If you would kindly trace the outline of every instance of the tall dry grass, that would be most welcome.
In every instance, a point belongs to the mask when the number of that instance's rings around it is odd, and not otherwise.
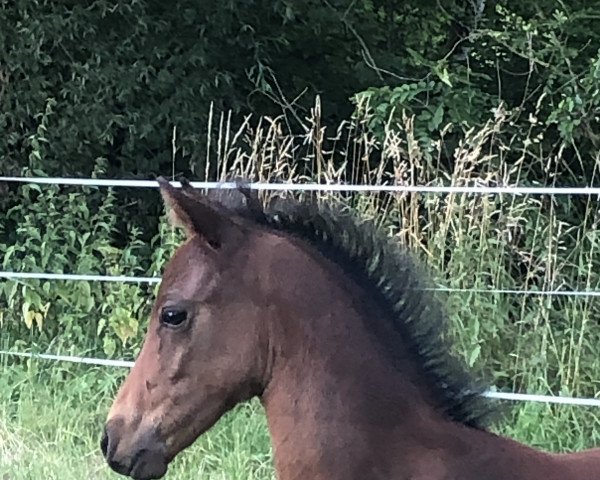
[[[458,340],[457,352],[496,387],[512,391],[585,396],[596,396],[600,391],[600,363],[598,353],[600,342],[600,303],[597,297],[543,294],[534,292],[600,290],[599,220],[598,199],[591,196],[481,194],[363,193],[319,193],[318,197],[325,200],[334,196],[374,221],[427,262],[440,288],[463,290],[442,293]],[[560,147],[551,158],[544,158],[537,147],[544,136],[532,128],[525,139],[507,135],[512,115],[499,107],[482,129],[464,131],[454,152],[445,152],[445,128],[433,142],[434,148],[424,152],[414,130],[413,119],[404,116],[401,124],[388,123],[382,136],[369,132],[369,116],[349,121],[330,131],[320,123],[320,109],[318,101],[306,122],[304,135],[288,135],[284,119],[247,119],[239,130],[230,131],[230,118],[224,115],[212,116],[214,134],[213,155],[207,157],[207,168],[197,177],[225,179],[234,174],[262,182],[319,183],[480,186],[554,186],[557,172],[567,167]],[[551,414],[568,423],[581,422],[593,442],[598,418],[593,410],[541,406],[532,408],[540,415]],[[517,290],[523,294],[483,292],[496,289]],[[597,176],[600,153],[594,159],[593,182]],[[564,443],[556,437],[553,446],[560,448]],[[289,193],[300,197],[307,193]]]

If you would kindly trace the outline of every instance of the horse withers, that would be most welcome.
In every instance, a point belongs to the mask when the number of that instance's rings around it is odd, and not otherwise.
[[[161,192],[175,222],[187,231],[187,239],[167,263],[141,352],[109,411],[101,446],[108,463],[115,471],[139,480],[162,478],[173,458],[217,422],[223,414],[239,403],[258,396],[266,412],[278,480],[595,480],[600,480],[600,450],[558,455],[539,451],[486,431],[488,405],[464,368],[451,357],[444,332],[445,317],[428,290],[424,274],[397,244],[339,208],[311,202],[279,201],[272,206],[264,205],[245,189],[232,191],[228,203],[203,196],[184,182],[181,190],[159,178]]]

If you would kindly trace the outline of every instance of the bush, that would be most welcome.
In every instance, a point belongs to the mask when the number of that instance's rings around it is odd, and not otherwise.
[[[551,182],[562,184],[588,184],[593,177],[600,139],[596,133],[600,126],[600,94],[597,87],[600,76],[600,33],[595,26],[595,8],[574,2],[557,7],[555,2],[538,2],[533,6],[527,3],[497,2],[494,9],[490,7],[469,24],[462,40],[444,57],[427,56],[420,51],[412,54],[416,63],[428,71],[420,80],[399,82],[395,85],[372,87],[354,96],[359,116],[369,111],[371,131],[381,139],[386,126],[402,125],[402,115],[415,115],[414,128],[416,142],[430,161],[438,150],[436,144],[443,137],[445,146],[441,159],[449,168],[453,162],[454,150],[466,130],[482,128],[491,113],[501,106],[510,114],[510,120],[500,133],[513,151],[506,159],[509,164],[518,164],[524,156],[527,166],[535,172],[530,180],[547,181],[547,164],[535,160],[541,157],[545,159],[558,155],[562,156],[561,169],[554,170]]]
[[[340,119],[352,112],[349,97],[358,90],[381,82],[383,77],[363,59],[364,52],[384,69],[403,56],[388,47],[401,32],[400,28],[388,29],[394,9],[381,2],[343,0],[327,2],[286,0],[233,2],[184,0],[171,5],[151,0],[123,3],[95,0],[85,6],[77,2],[48,2],[17,0],[0,5],[0,43],[5,46],[0,53],[0,93],[6,105],[0,115],[0,155],[7,172],[41,170],[48,175],[88,176],[99,159],[106,159],[109,176],[144,176],[161,171],[170,171],[173,160],[177,171],[204,173],[205,130],[211,109],[263,115],[285,113],[291,123],[304,117],[317,94],[325,94],[327,119]]]

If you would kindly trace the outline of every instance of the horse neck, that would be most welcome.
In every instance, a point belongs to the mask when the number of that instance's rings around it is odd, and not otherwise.
[[[582,462],[570,462],[570,457],[558,457],[537,451],[513,441],[451,421],[435,409],[428,389],[419,383],[418,371],[408,356],[403,369],[392,365],[379,342],[364,329],[365,321],[354,306],[367,300],[349,286],[326,281],[329,277],[312,271],[305,282],[299,265],[294,278],[288,277],[283,297],[287,296],[283,305],[271,309],[270,314],[287,322],[270,320],[272,359],[270,380],[261,398],[266,411],[279,480],[320,479],[455,480],[506,480],[515,478],[549,480],[564,480],[584,478],[600,480],[600,475],[580,477],[576,469]],[[600,471],[600,462],[588,456],[588,472]],[[302,292],[297,298],[289,295],[289,291]],[[381,314],[373,310],[374,317]]]
[[[560,469],[565,471],[565,478],[572,479],[581,479],[600,480],[600,448],[596,448],[580,452],[563,454],[556,454],[552,455],[555,461],[560,465]]]
[[[312,479],[376,479],[378,470],[376,457],[381,453],[372,447],[391,440],[388,433],[392,428],[399,438],[402,434],[418,435],[428,430],[419,424],[428,421],[431,413],[417,401],[422,395],[418,388],[388,368],[375,348],[369,348],[352,338],[350,329],[336,328],[349,320],[350,311],[338,310],[313,319],[317,323],[328,326],[329,331],[318,327],[311,331],[301,327],[275,357],[271,380],[262,397],[268,421],[279,480]]]

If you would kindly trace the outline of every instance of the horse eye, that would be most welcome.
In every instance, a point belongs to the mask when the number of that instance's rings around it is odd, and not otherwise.
[[[164,308],[160,314],[160,320],[161,324],[171,327],[176,327],[181,325],[187,318],[187,311],[170,308]]]

